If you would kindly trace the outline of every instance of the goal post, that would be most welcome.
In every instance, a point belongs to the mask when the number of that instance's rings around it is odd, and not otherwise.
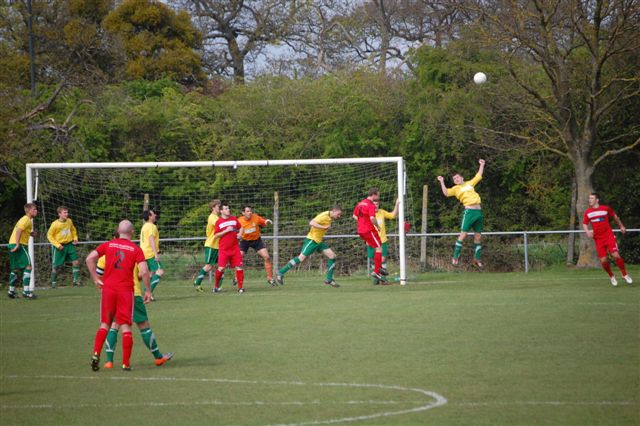
[[[262,206],[261,215],[273,215],[274,202],[278,204],[278,226],[268,238],[279,242],[274,246],[286,251],[274,253],[274,258],[285,262],[293,252],[291,246],[282,246],[304,236],[308,230],[308,222],[318,213],[329,208],[331,203],[340,203],[343,209],[343,218],[327,236],[351,241],[349,246],[364,252],[364,243],[352,239],[357,236],[351,214],[354,205],[365,196],[370,186],[381,186],[383,208],[399,198],[397,237],[397,259],[400,284],[406,284],[407,276],[405,220],[406,182],[405,162],[401,156],[366,158],[169,162],[57,163],[31,163],[26,165],[26,202],[41,202],[43,212],[36,219],[44,235],[39,235],[39,243],[30,238],[29,252],[34,266],[31,287],[35,286],[36,262],[46,262],[46,256],[39,260],[34,246],[46,244],[46,228],[55,218],[55,208],[60,205],[68,206],[82,242],[96,243],[108,239],[107,228],[112,230],[121,218],[136,219],[141,211],[140,194],[152,193],[150,204],[156,208],[160,204],[161,219],[159,225],[161,241],[165,241],[164,225],[170,221],[172,241],[187,241],[201,246],[207,217],[210,213],[206,207],[212,198],[225,198],[232,202],[234,211],[240,210],[242,202]],[[278,200],[273,200],[276,192]]]

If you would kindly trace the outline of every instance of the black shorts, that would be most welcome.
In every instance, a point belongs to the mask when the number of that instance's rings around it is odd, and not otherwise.
[[[249,248],[253,248],[256,252],[264,248],[266,248],[266,246],[264,242],[260,236],[257,240],[241,240],[240,243],[240,249],[243,253],[247,253],[249,249]]]

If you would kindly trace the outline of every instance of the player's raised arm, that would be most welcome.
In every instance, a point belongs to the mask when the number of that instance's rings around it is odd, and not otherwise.
[[[437,180],[439,181],[441,188],[443,194],[447,197],[449,196],[447,188],[445,184],[444,183],[444,177],[442,176],[437,176]]]
[[[400,203],[400,199],[398,198],[395,203],[394,209],[391,213],[391,214],[395,220],[396,216],[397,217],[398,212]]]
[[[481,177],[483,174],[485,165],[485,161],[484,159],[480,159],[478,160],[479,164],[479,168],[477,174],[479,174]]]

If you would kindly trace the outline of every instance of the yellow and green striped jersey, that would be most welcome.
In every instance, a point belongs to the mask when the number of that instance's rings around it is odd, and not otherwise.
[[[145,259],[150,259],[155,257],[155,253],[154,253],[150,243],[149,237],[153,236],[155,241],[156,248],[159,253],[160,249],[160,245],[159,232],[156,225],[150,222],[146,222],[143,226],[140,233],[140,246],[145,256]]]
[[[321,243],[328,229],[320,229],[315,227],[311,227],[309,232],[306,237],[307,238],[312,240],[317,243]],[[331,224],[332,220],[328,210],[317,215],[313,220],[314,221],[323,226],[327,226]]]
[[[465,206],[469,206],[479,204],[481,204],[481,199],[479,195],[474,189],[475,185],[483,178],[480,174],[476,174],[474,178],[470,181],[466,181],[460,185],[456,185],[451,188],[447,188],[447,196],[454,196]]]
[[[62,248],[62,245],[70,243],[78,239],[77,235],[77,231],[71,219],[67,218],[64,222],[60,221],[59,219],[52,222],[48,231],[47,236],[48,239],[51,244],[58,248]]]
[[[377,222],[379,227],[380,228],[378,232],[382,243],[389,241],[386,234],[386,230],[385,219],[395,219],[394,215],[387,211],[382,209],[378,209],[375,216]]]
[[[219,218],[215,213],[211,213],[208,218],[206,230],[206,237],[205,246],[215,249],[219,249],[219,239],[214,237],[215,231],[215,225]]]
[[[28,215],[24,215],[16,224],[11,235],[9,240],[9,244],[17,244],[18,242],[16,236],[18,228],[22,230],[19,243],[22,244],[28,244],[33,225],[32,219]]]

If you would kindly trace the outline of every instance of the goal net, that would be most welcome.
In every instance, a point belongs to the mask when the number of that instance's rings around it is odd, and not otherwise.
[[[165,279],[190,280],[203,264],[203,245],[210,200],[217,199],[230,201],[233,216],[240,216],[243,205],[251,205],[256,214],[273,220],[274,224],[263,228],[263,238],[277,268],[299,253],[302,241],[309,229],[309,221],[319,213],[338,203],[343,209],[343,218],[334,222],[325,239],[338,255],[336,276],[367,273],[367,258],[364,243],[358,238],[352,212],[356,203],[366,196],[369,187],[377,187],[381,193],[381,208],[391,211],[400,193],[403,207],[406,200],[403,158],[388,158],[311,160],[241,161],[162,163],[95,163],[27,164],[28,198],[37,202],[40,212],[34,223],[39,233],[31,247],[38,285],[46,286],[50,275],[51,255],[46,235],[51,222],[57,219],[57,207],[66,206],[78,232],[80,243],[78,250],[81,259],[101,242],[111,238],[119,221],[126,218],[134,223],[138,235],[142,222],[142,213],[147,207],[159,211],[158,225]],[[406,218],[402,207],[396,221],[387,220],[390,269],[406,279],[404,255],[404,228],[397,225],[400,220],[411,221],[411,217]],[[245,268],[256,277],[264,275],[263,260],[251,250],[245,257]],[[298,268],[296,272],[324,270],[326,258],[314,255]]]

